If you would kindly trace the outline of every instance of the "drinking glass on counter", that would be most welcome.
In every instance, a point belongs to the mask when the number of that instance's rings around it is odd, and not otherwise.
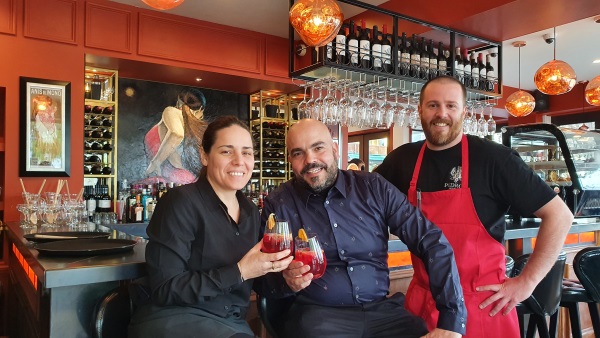
[[[321,277],[325,272],[327,263],[325,255],[316,234],[308,233],[306,240],[299,236],[295,238],[295,260],[301,262],[305,265],[311,266],[309,272],[313,274],[313,280]]]
[[[263,238],[262,247],[262,251],[266,253],[273,253],[282,251],[286,249],[293,251],[293,238],[290,227],[288,222],[284,220],[277,220],[271,228],[268,224],[265,228],[265,232]]]

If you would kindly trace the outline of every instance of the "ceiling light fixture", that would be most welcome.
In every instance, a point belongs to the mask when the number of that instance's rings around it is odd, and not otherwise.
[[[586,100],[590,105],[599,106],[600,106],[600,76],[597,76],[589,82],[585,88],[585,96]]]
[[[180,5],[185,1],[183,0],[142,0],[145,4],[155,9],[162,10],[168,10],[176,7]]]
[[[535,107],[535,100],[533,96],[529,93],[521,90],[520,85],[520,48],[526,45],[526,41],[516,41],[512,43],[512,45],[519,48],[518,68],[519,80],[519,90],[510,95],[507,99],[505,104],[505,108],[512,116],[517,117],[521,117],[529,115],[533,111]]]
[[[308,46],[317,47],[324,46],[334,38],[343,22],[344,16],[336,2],[333,0],[300,0],[292,6],[289,12],[289,19],[291,24],[300,37]]]
[[[539,91],[548,95],[560,95],[569,92],[576,85],[576,74],[572,67],[564,61],[556,60],[556,40],[555,27],[554,30],[554,39],[553,43],[554,47],[554,59],[541,66],[534,75],[534,82]]]

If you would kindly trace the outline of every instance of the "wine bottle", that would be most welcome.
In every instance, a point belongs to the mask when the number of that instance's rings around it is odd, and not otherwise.
[[[447,69],[447,60],[446,51],[443,46],[443,42],[442,44],[441,40],[438,44],[438,52],[437,56],[438,64],[438,75],[446,75]]]
[[[486,54],[486,90],[490,92],[494,92],[494,84],[496,76],[494,68],[491,64],[490,59],[491,61],[491,56],[490,54]]]
[[[130,215],[131,213],[132,218],[131,222],[134,223],[143,223],[143,214],[144,210],[143,206],[141,202],[141,197],[138,193],[136,196],[135,203],[131,208]]]
[[[389,73],[393,73],[393,67],[391,58],[392,50],[392,42],[390,36],[387,32],[387,25],[383,24],[382,47],[382,54],[383,68],[385,72]]]
[[[454,62],[455,73],[455,77],[464,84],[464,68],[463,59],[462,59],[460,47],[456,47],[455,51]]]
[[[407,44],[407,40],[406,33],[402,32],[401,43],[398,51],[399,57],[398,59],[399,63],[400,74],[403,76],[408,76],[410,72],[411,55]]]
[[[438,61],[437,56],[434,52],[434,44],[432,39],[430,39],[428,53],[429,51],[429,79],[432,79],[436,77],[438,72]],[[438,52],[439,54],[439,49]]]
[[[478,88],[481,90],[485,90],[486,86],[485,87],[486,77],[486,68],[484,63],[483,62],[483,53],[478,53],[478,58],[479,78],[479,84]]]
[[[371,46],[371,53],[373,57],[373,67],[376,71],[380,71],[383,69],[382,54],[382,45],[383,41],[379,36],[379,30],[377,25],[374,25],[372,31],[370,44]]]
[[[359,41],[359,55],[360,63],[359,61],[361,67],[367,69],[371,69],[372,64],[371,61],[371,47],[370,49],[371,41],[369,35],[369,30],[366,26],[365,19],[361,19],[361,25],[360,34],[358,39]]]
[[[463,49],[463,58],[462,56],[463,62],[463,77],[464,81],[463,84],[467,87],[469,87],[471,83],[471,64],[468,55],[468,51],[465,47],[465,49]]]
[[[126,198],[125,203],[125,222],[129,223],[133,223],[135,218],[135,216],[133,212],[134,211],[133,207],[135,206],[136,200],[136,191],[133,184],[130,187],[130,195]]]
[[[410,76],[415,78],[419,77],[420,59],[420,51],[418,47],[417,42],[416,34],[412,34],[412,40],[410,46]]]
[[[106,185],[101,185],[100,188],[100,194],[97,195],[97,204],[96,211],[99,212],[110,212],[111,210],[111,199],[108,193],[108,186]]]
[[[422,79],[428,79],[429,67],[430,66],[429,61],[429,53],[427,49],[427,46],[425,42],[425,38],[421,36],[420,51],[420,66],[419,77]]]
[[[87,190],[87,196],[85,200],[86,206],[86,208],[88,212],[88,219],[89,221],[93,221],[93,216],[96,210],[96,202],[95,195],[94,186],[86,186]]]
[[[470,56],[471,72],[471,78],[470,87],[474,89],[478,89],[479,81],[479,66],[477,62],[476,56],[474,52],[471,52]]]
[[[335,61],[342,64],[347,64],[346,51],[346,36],[347,24],[342,24],[336,36],[335,41]]]
[[[100,100],[102,88],[102,84],[100,80],[99,75],[94,75],[92,80],[91,87],[91,99],[96,100]]]
[[[359,44],[358,37],[355,31],[355,25],[354,21],[350,21],[350,26],[349,33],[347,37],[347,46],[348,56],[350,60],[351,65],[358,66],[359,54]]]

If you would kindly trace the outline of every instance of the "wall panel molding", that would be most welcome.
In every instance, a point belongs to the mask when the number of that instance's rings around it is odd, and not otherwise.
[[[16,20],[17,7],[16,0],[0,0],[0,33],[10,34],[12,35],[16,35]]]
[[[133,12],[99,4],[86,2],[85,39],[85,46],[87,47],[103,49],[117,52],[132,53],[132,13]]]
[[[266,41],[265,50],[265,75],[287,78],[289,77],[289,44],[287,39],[271,36],[267,36],[265,40]]]
[[[70,44],[76,44],[76,24],[77,4],[77,0],[24,0],[25,7],[24,14],[24,37],[35,38]]]
[[[219,25],[206,23],[191,23],[173,19],[140,13],[138,29],[138,53],[142,55],[164,59],[180,61],[258,74],[262,72],[261,66],[262,54],[262,43],[263,39],[255,34],[248,34],[243,32],[224,29]]]

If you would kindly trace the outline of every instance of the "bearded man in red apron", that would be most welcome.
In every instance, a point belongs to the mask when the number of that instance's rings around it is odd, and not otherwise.
[[[376,171],[407,194],[410,202],[421,209],[426,217],[441,228],[454,250],[468,313],[466,338],[506,338],[519,337],[519,328],[515,306],[530,295],[535,287],[551,268],[561,249],[573,217],[567,206],[520,158],[516,152],[494,142],[463,134],[463,121],[466,111],[466,88],[453,77],[442,76],[429,81],[422,89],[418,108],[426,140],[401,146],[390,153]],[[534,215],[542,219],[535,251],[523,272],[516,278],[505,278],[505,250],[503,244],[505,225],[505,215],[509,207],[524,215]],[[435,325],[439,316],[429,289],[427,274],[421,261],[413,256],[414,276],[407,292],[405,307],[410,311],[424,318],[429,328]]]

